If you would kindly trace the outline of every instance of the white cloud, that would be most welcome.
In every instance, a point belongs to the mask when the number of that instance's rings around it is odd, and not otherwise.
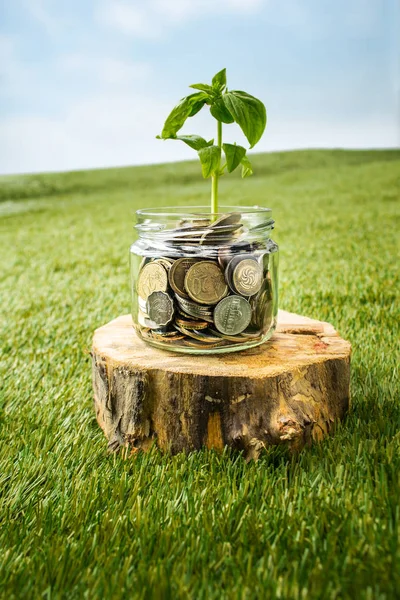
[[[73,75],[80,74],[91,80],[96,80],[106,85],[118,86],[125,85],[129,85],[133,82],[146,79],[151,74],[151,67],[148,63],[124,60],[106,56],[91,56],[78,53],[63,56],[59,60],[60,66],[68,73]]]
[[[142,38],[156,38],[159,34],[159,24],[152,23],[151,11],[145,9],[140,5],[136,3],[129,3],[118,1],[113,2],[109,0],[106,2],[102,2],[98,8],[96,15],[97,20],[102,24],[117,30],[122,33]]]
[[[50,37],[56,38],[59,34],[63,25],[58,18],[54,17],[49,10],[47,4],[45,0],[25,0],[24,4],[30,14],[42,27]]]
[[[267,0],[221,0],[217,2],[213,0],[149,0],[145,3],[134,0],[130,2],[122,0],[102,0],[97,9],[96,18],[101,24],[115,29],[122,33],[142,38],[158,38],[166,29],[190,20],[213,15],[231,13],[242,14],[253,13],[265,4]]]
[[[34,64],[28,64],[18,59],[17,50],[20,40],[17,36],[8,35],[0,35],[0,96],[10,99],[17,99],[26,94],[26,91],[34,88]]]

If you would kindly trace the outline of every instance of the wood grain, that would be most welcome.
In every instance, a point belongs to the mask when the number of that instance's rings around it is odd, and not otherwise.
[[[204,446],[220,449],[226,445],[243,450],[248,459],[257,457],[261,450],[272,444],[287,443],[294,449],[321,438],[332,430],[335,423],[344,417],[349,407],[350,344],[339,336],[332,325],[280,310],[277,330],[268,343],[239,353],[196,356],[171,353],[149,346],[138,337],[133,329],[130,315],[121,316],[95,331],[92,350],[94,399],[97,419],[109,441],[109,450],[118,450],[121,446],[146,450],[155,442],[162,449],[173,453],[198,449]]]

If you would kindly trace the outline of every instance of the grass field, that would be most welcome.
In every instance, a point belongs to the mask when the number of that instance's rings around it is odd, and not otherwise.
[[[170,457],[155,452],[127,461],[106,454],[106,443],[93,415],[89,348],[94,328],[129,310],[128,249],[131,241],[134,210],[140,207],[209,202],[209,183],[202,180],[197,162],[97,171],[0,178],[1,275],[0,470],[0,598],[205,599],[392,599],[400,596],[400,412],[398,358],[400,325],[399,276],[400,151],[305,151],[254,156],[255,176],[244,181],[233,175],[221,182],[221,202],[271,206],[276,222],[274,238],[281,247],[280,307],[332,322],[352,344],[352,411],[335,436],[293,458],[282,448],[271,449],[256,463],[246,464],[240,456],[208,452]]]

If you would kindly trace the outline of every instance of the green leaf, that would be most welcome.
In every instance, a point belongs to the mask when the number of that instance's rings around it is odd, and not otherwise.
[[[177,106],[176,105],[169,115],[166,120],[160,138],[167,139],[171,137],[175,137],[177,132],[182,128],[187,118],[198,112],[206,102],[207,96],[204,92],[197,92],[182,99]]]
[[[242,178],[244,178],[252,175],[253,171],[252,166],[247,156],[245,154],[241,160],[242,168]]]
[[[201,90],[208,93],[212,93],[214,91],[212,86],[211,86],[207,84],[193,84],[188,87],[199,90]]]
[[[229,144],[225,143],[227,144],[223,144],[223,149],[226,157],[227,169],[229,173],[235,170],[239,165],[246,154],[246,150],[244,147],[233,144]]]
[[[228,124],[233,123],[234,119],[226,107],[222,99],[219,99],[211,104],[210,109],[211,115],[219,121]]]
[[[220,163],[221,155],[221,148],[215,145],[211,145],[201,149],[198,153],[201,162],[202,170],[202,174],[204,178],[207,178],[214,174],[218,171]]]
[[[226,87],[227,80],[226,77],[226,70],[225,68],[218,72],[212,79],[212,87],[220,91]]]
[[[259,141],[265,129],[267,120],[265,106],[260,100],[242,91],[231,91],[222,96],[223,102],[235,121],[241,128],[244,134],[248,140],[251,148]]]
[[[182,141],[192,148],[196,150],[201,150],[201,149],[212,145],[214,140],[211,140],[208,142],[200,136],[194,134],[192,135],[183,135],[172,138]]]
[[[193,101],[192,107],[190,111],[189,117],[191,117],[198,113],[207,101],[207,99],[205,98],[194,102]]]

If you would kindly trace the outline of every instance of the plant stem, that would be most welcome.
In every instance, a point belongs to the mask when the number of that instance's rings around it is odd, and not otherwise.
[[[218,189],[219,173],[218,173],[220,166],[219,162],[218,169],[216,174],[212,176],[211,199],[211,213],[216,214],[218,211]],[[217,144],[222,150],[222,122],[217,121]]]

